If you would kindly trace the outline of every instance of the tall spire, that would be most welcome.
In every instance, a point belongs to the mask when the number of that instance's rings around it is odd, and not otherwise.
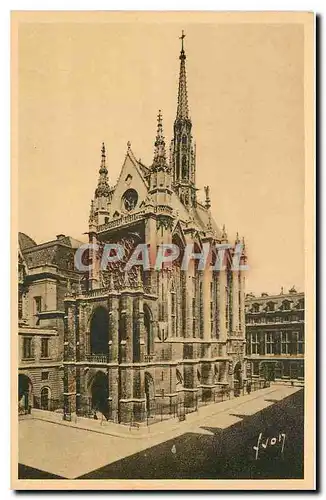
[[[106,154],[105,145],[103,141],[101,151],[101,165],[99,171],[99,175],[98,184],[97,188],[95,192],[95,197],[106,196],[109,194],[108,173],[108,171],[106,167]]]
[[[188,119],[188,105],[187,88],[186,73],[186,69],[185,65],[186,55],[184,49],[184,41],[185,35],[182,29],[182,35],[178,38],[181,39],[181,50],[179,58],[180,60],[179,86],[178,93],[177,118],[178,119]]]
[[[166,169],[167,167],[165,141],[163,133],[163,123],[161,110],[160,109],[157,118],[157,131],[155,143],[154,154],[153,167],[155,170]]]
[[[192,123],[189,114],[187,90],[186,73],[185,63],[186,57],[184,46],[185,33],[182,31],[181,39],[180,68],[178,94],[177,112],[174,124],[174,136],[172,140],[172,152],[171,165],[173,169],[173,185],[174,189],[178,195],[181,202],[188,208],[195,207],[197,203],[196,194],[195,177],[196,163],[193,145],[193,138],[191,133]]]

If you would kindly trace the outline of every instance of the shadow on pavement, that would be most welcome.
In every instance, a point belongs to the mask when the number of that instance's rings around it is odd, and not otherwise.
[[[133,479],[251,479],[274,479],[303,478],[304,436],[304,391],[303,389],[253,415],[234,415],[242,420],[225,429],[201,426],[211,434],[187,433],[98,469],[80,477],[79,479],[99,479],[110,478]],[[258,453],[256,448],[259,439]]]
[[[27,466],[22,464],[18,464],[18,479],[65,479],[64,477],[56,475],[51,473]]]

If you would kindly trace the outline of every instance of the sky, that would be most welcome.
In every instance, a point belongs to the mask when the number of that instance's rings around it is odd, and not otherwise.
[[[213,217],[219,226],[225,225],[231,242],[237,233],[245,238],[248,257],[247,290],[256,293],[278,293],[283,285],[285,291],[294,285],[299,290],[304,290],[304,144],[303,81],[303,27],[298,24],[225,24],[177,22],[111,22],[80,22],[22,23],[18,30],[18,228],[39,243],[49,240],[62,233],[86,242],[90,202],[97,184],[101,155],[101,142],[105,142],[110,183],[115,184],[124,159],[129,140],[135,156],[149,166],[152,162],[158,109],[162,109],[164,133],[168,145],[172,137],[173,123],[176,113],[181,29],[186,32],[185,44],[189,107],[197,149],[197,177],[198,197],[204,201],[204,185],[210,184]]]

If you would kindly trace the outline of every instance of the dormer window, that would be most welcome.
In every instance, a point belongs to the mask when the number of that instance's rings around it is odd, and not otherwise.
[[[260,309],[260,305],[256,303],[252,305],[252,312],[257,313],[258,313]]]
[[[298,302],[297,307],[299,309],[304,309],[304,299],[300,299]]]
[[[273,302],[269,302],[267,305],[267,311],[270,312],[275,311],[275,303]]]
[[[290,301],[286,300],[284,300],[282,304],[282,309],[285,310],[290,310]]]

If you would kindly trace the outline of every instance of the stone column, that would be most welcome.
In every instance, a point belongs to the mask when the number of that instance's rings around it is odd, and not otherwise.
[[[119,396],[120,388],[119,371],[119,367],[109,367],[109,374],[108,372],[109,380],[109,395],[111,399],[110,404],[111,413],[112,419],[116,422],[120,422],[119,415],[119,404],[120,394]]]
[[[109,358],[110,362],[118,362],[119,356],[119,299],[118,295],[110,294],[109,297],[109,331],[111,339],[111,345],[109,348]]]
[[[139,362],[142,362],[144,360],[145,350],[145,331],[144,322],[143,299],[143,295],[140,291],[134,299],[133,304],[133,321],[136,321],[137,335],[137,339],[139,343]]]
[[[64,405],[67,411],[72,413],[76,411],[76,375],[75,371],[76,353],[76,333],[75,329],[76,315],[76,300],[72,297],[67,297],[65,300],[65,321],[64,344]]]
[[[123,319],[123,327],[125,330],[124,334],[126,341],[126,363],[133,363],[133,299],[131,295],[127,292],[122,292],[122,306],[121,315]]]
[[[156,223],[156,219],[155,217],[151,215],[147,220],[145,226],[145,241],[148,246],[149,246],[150,260],[150,266],[152,271],[154,268],[155,263],[156,259],[156,255],[157,249],[156,251],[157,242],[156,244],[157,236]]]
[[[95,246],[99,244],[98,243],[96,233],[96,225],[92,223],[89,227],[89,242],[92,246],[89,251],[91,268],[89,272],[90,289],[94,289],[99,287],[99,266],[98,251]]]
[[[233,333],[234,331],[237,335],[239,331],[239,271],[234,270],[233,272],[232,270],[233,275],[232,284],[233,288],[232,295],[232,313],[233,321],[232,319],[233,327]]]
[[[219,291],[220,289],[218,303],[219,325],[219,338],[221,342],[226,342],[227,338],[226,319],[226,312],[227,290],[227,274],[226,270],[221,269],[219,272]]]
[[[210,318],[211,310],[210,312],[211,292],[210,293],[211,288],[212,272],[209,266],[205,266],[205,268],[202,274],[203,282],[202,286],[203,294],[203,318],[200,319],[204,322],[204,340],[210,341],[211,337],[211,327]]]
[[[189,262],[188,269],[185,271],[186,275],[186,319],[185,338],[193,338],[193,310],[192,306],[194,294],[193,286],[194,268],[194,261],[192,258]]]
[[[240,308],[241,328],[240,334],[243,340],[245,340],[245,275],[245,271],[239,271],[240,275],[240,302],[239,306]]]

